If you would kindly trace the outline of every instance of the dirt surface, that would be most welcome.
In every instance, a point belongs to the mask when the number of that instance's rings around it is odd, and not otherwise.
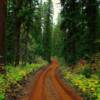
[[[30,82],[32,83],[25,88],[25,90],[26,88],[28,93],[26,96],[24,95],[25,96],[20,99],[22,100],[81,100],[83,99],[79,96],[78,95],[78,94],[74,92],[76,91],[73,91],[70,87],[65,85],[64,83],[60,78],[57,73],[57,70],[59,66],[59,62],[58,64],[57,60],[52,60],[52,62],[46,69],[42,70],[39,72],[37,74],[35,78],[35,81],[34,82]]]

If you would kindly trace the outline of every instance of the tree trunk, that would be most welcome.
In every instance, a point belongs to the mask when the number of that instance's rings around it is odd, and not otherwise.
[[[28,34],[28,30],[26,30],[25,35],[24,41],[25,39],[24,44],[25,44],[24,51],[24,65],[25,63],[25,66],[28,61],[28,42],[29,38]]]
[[[15,34],[15,66],[19,65],[20,55],[20,31],[21,21],[18,19],[16,19],[16,27],[15,31],[16,29]]]
[[[6,13],[6,0],[0,0],[0,74],[3,69],[4,71],[5,58],[4,60],[5,46],[4,47],[5,42],[4,44],[5,38],[5,27]]]
[[[96,47],[95,43],[96,39],[96,33],[97,35],[96,30],[96,26],[97,12],[97,7],[96,3],[97,5],[97,0],[87,0],[86,15],[87,13],[87,24],[89,32],[87,36],[88,36],[89,52],[89,54],[91,54],[95,53]]]
[[[64,30],[65,31],[64,34],[65,38],[64,36],[64,57],[66,62],[73,65],[74,63],[75,65],[76,58],[76,54],[75,56],[76,52],[76,40],[75,33],[77,33],[77,28],[75,27],[76,25],[77,24],[73,21],[66,19],[65,19],[64,23],[65,21],[66,24],[64,25],[67,25],[63,27],[65,27]],[[67,5],[67,2],[64,9],[63,7],[63,9],[67,11],[64,13],[68,13],[68,15],[63,17],[67,18],[66,17],[68,16],[69,17],[73,20],[74,20],[74,17],[76,17],[76,13],[75,13],[77,10],[76,6],[77,8],[75,0],[71,0],[68,2],[68,5]],[[70,5],[69,6],[69,7],[67,6]]]
[[[20,55],[20,32],[21,22],[21,18],[22,17],[18,16],[19,11],[21,8],[23,1],[24,0],[15,0],[15,6],[16,4],[14,13],[15,21],[15,66],[19,65]]]

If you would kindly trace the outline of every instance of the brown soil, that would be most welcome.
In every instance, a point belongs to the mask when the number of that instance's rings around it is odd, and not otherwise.
[[[58,64],[57,60],[52,60],[52,63],[44,70],[40,72],[37,76],[37,78],[31,89],[30,95],[28,96],[27,100],[81,100],[83,99],[68,86],[66,86],[62,80],[60,78],[57,73],[56,73],[59,66],[59,62]],[[27,99],[22,99],[25,100]]]
[[[58,68],[59,70],[59,64],[57,60],[53,59],[51,64],[47,66],[47,67],[43,69],[38,72],[37,73],[34,77],[34,75],[29,76],[31,77],[27,79],[29,80],[26,79],[26,84],[23,85],[22,89],[20,89],[20,91],[15,95],[17,95],[16,98],[5,99],[8,100],[83,100],[72,88],[71,89],[69,85],[65,85],[63,80],[60,79],[62,78],[60,78],[58,73],[57,72]]]

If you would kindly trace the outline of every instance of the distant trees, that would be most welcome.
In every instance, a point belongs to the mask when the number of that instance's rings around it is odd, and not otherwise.
[[[53,8],[52,1],[50,0],[46,3],[45,3],[44,7],[45,5],[44,12],[44,21],[43,25],[44,23],[43,30],[43,55],[44,59],[48,60],[50,63],[51,59],[51,39],[52,33],[52,29],[53,25],[52,27],[53,23],[53,20],[52,15],[53,17],[52,13],[53,15]]]
[[[58,18],[58,22],[59,23],[54,26],[54,32],[53,29],[53,7],[52,0],[49,0],[44,2],[41,0],[8,0],[6,3],[6,0],[1,0],[0,3],[0,55],[0,65],[4,65],[4,62],[6,62],[6,64],[13,64],[16,66],[20,64],[20,63],[25,64],[28,62],[30,63],[35,62],[35,59],[40,56],[49,61],[50,62],[52,54],[54,56],[63,56],[67,64],[68,62],[70,66],[74,64],[81,59],[85,59],[88,58],[88,59],[96,52],[97,52],[98,43],[97,42],[100,29],[99,28],[100,24],[99,22],[100,18],[100,14],[97,12],[100,12],[100,7],[99,9],[97,0],[61,0],[62,9],[61,14]],[[6,4],[7,6],[7,21],[6,18]],[[6,31],[5,28],[5,21],[6,23]],[[4,60],[4,53],[6,59]],[[4,45],[5,43],[6,47]]]
[[[12,64],[16,66],[20,64],[26,64],[27,62],[31,63],[34,62],[37,57],[41,56],[45,59],[50,61],[51,51],[51,41],[52,23],[52,2],[51,0],[47,2],[42,2],[42,0],[8,0],[7,3],[8,4],[7,9],[6,32],[5,37],[6,53],[5,51],[6,59],[6,64]],[[44,45],[46,43],[47,41],[47,43],[46,47]],[[49,6],[44,6],[47,5]],[[45,8],[45,13],[44,11]],[[44,46],[45,48],[43,48]],[[45,43],[44,42],[45,40]]]
[[[57,20],[58,21],[57,24],[54,25],[52,35],[52,56],[55,56],[62,57],[62,53],[64,52],[62,50],[64,46],[63,38],[64,40],[64,35],[61,29],[60,28],[62,20],[61,15],[60,17],[60,13]]]
[[[20,57],[20,29],[22,20],[21,16],[18,16],[19,12],[20,11],[22,6],[23,0],[16,0],[14,1],[15,5],[14,11],[15,23],[15,65],[16,67],[19,63]]]
[[[27,0],[23,2],[22,9],[20,13],[22,17],[21,31],[20,34],[21,32],[20,37],[20,62],[21,60],[23,64],[26,64],[29,60],[29,55],[30,53],[29,48],[31,45],[30,46],[31,42],[30,44],[31,40],[30,42],[30,37],[32,37],[32,33],[30,32],[32,32],[33,24],[33,14],[35,10],[35,7],[34,7],[33,9],[33,4],[32,0],[28,1]],[[35,4],[34,4],[34,6],[37,6]]]
[[[89,52],[91,54],[95,53],[96,49],[96,44],[95,46],[97,32],[97,23],[98,9],[97,0],[87,0],[86,5],[86,16],[88,17],[86,17],[88,29],[88,35],[87,33],[88,41],[89,46],[88,44],[89,48],[88,46]]]
[[[5,32],[6,30],[5,39],[5,46],[6,44],[5,48],[6,50],[5,54],[6,64],[14,64],[15,62],[15,18],[14,13],[15,5],[14,0],[8,0],[7,3],[7,17],[6,24],[6,28]]]
[[[5,52],[5,25],[6,21],[5,23],[6,19],[6,15],[7,1],[5,0],[0,0],[0,73],[2,71],[5,64],[5,56],[4,58]]]
[[[97,39],[97,28],[98,8],[97,1],[95,0],[65,0],[61,0],[62,8],[63,8],[61,13],[62,19],[61,30],[63,31],[64,37],[64,45],[63,54],[66,62],[70,64],[74,64],[82,58],[83,59],[88,59],[95,53],[97,48],[96,47],[96,42],[95,42]]]
[[[63,30],[64,38],[64,43],[63,54],[66,61],[67,62],[72,64],[72,63],[74,64],[75,63],[76,55],[76,35],[79,31],[77,26],[79,22],[78,21],[78,16],[77,14],[79,13],[78,6],[79,2],[75,2],[77,1],[75,0],[64,1],[62,0],[62,7],[63,5],[62,16],[63,18],[61,28]]]

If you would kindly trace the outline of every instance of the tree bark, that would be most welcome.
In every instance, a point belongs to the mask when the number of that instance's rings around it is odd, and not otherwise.
[[[6,8],[7,4],[6,6],[6,0],[0,0],[0,72],[4,69],[5,61],[4,57],[5,51],[5,44],[4,46],[5,42],[4,44],[5,38],[5,27],[6,13]]]
[[[88,36],[89,50],[90,55],[91,54],[95,53],[96,47],[95,43],[96,39],[96,33],[97,35],[96,30],[96,26],[97,22],[96,24],[97,15],[98,11],[97,13],[97,7],[96,3],[97,5],[97,0],[87,0],[86,12],[87,16],[87,24],[89,32],[87,36]]]
[[[16,29],[15,34],[16,37],[15,38],[15,66],[19,65],[20,55],[20,27],[21,23],[19,19],[16,19],[16,27],[15,31]]]
[[[14,13],[15,19],[15,66],[19,65],[20,55],[20,34],[21,20],[21,16],[18,16],[19,11],[21,8],[23,1],[24,0],[15,0],[15,6],[16,4]]]

